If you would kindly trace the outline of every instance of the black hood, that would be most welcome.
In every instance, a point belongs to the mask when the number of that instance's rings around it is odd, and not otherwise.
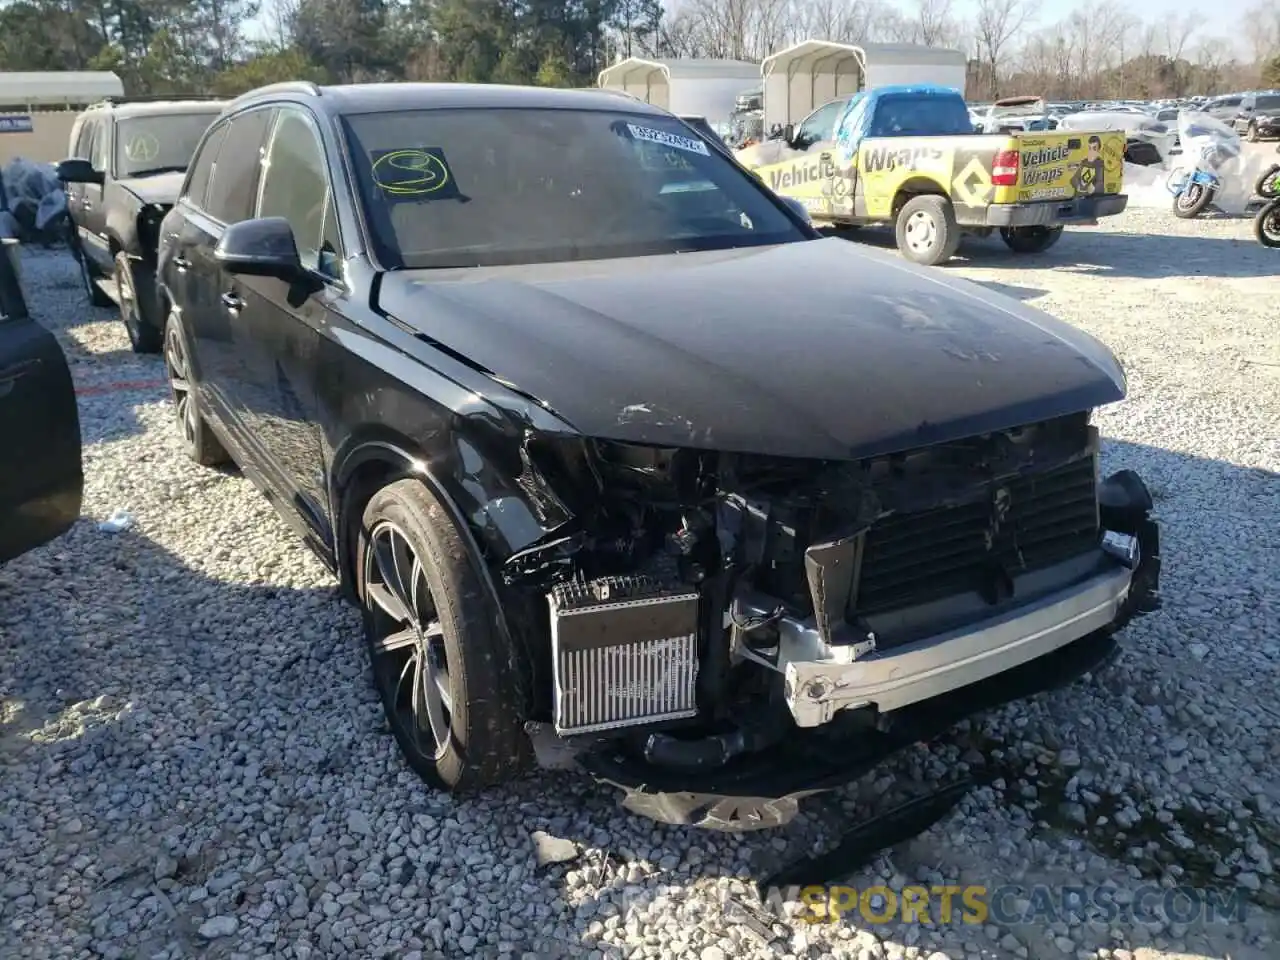
[[[1124,375],[1113,355],[1096,340],[1046,314],[936,270],[916,267],[892,255],[834,238],[739,250],[533,266],[393,272],[385,275],[377,307],[543,403],[583,433],[601,439],[808,458],[854,459],[941,442],[1089,409],[1124,397]]]
[[[138,177],[116,179],[115,183],[134,194],[143,202],[171,206],[177,201],[185,176],[185,172],[170,172]]]

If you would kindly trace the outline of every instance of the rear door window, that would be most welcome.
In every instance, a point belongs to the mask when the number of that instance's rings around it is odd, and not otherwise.
[[[253,213],[266,139],[275,111],[270,107],[255,109],[231,118],[210,177],[205,208],[209,215],[225,224],[236,223],[250,218]]]

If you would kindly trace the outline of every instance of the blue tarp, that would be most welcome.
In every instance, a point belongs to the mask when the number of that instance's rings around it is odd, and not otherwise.
[[[961,93],[955,88],[929,84],[913,85],[886,85],[859,92],[850,99],[836,126],[837,153],[844,164],[851,162],[864,138],[909,135],[944,135],[957,133],[972,132]],[[924,108],[920,129],[903,129],[898,122],[902,118],[881,113],[878,108],[885,99],[896,99]],[[936,101],[938,106],[947,108],[945,117],[928,116],[931,99]],[[949,115],[958,109],[964,114],[963,124],[970,129],[952,129],[962,122]],[[941,124],[934,124],[935,119],[944,120]]]

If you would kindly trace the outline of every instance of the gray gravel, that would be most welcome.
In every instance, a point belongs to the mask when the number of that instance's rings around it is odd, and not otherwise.
[[[1250,242],[1245,220],[1178,222],[1160,212],[1134,211],[1094,231],[1072,231],[1047,256],[1014,260],[996,239],[966,245],[967,261],[945,268],[1029,301],[1102,337],[1127,364],[1132,399],[1099,415],[1112,464],[1136,467],[1152,482],[1165,528],[1165,610],[1131,626],[1118,662],[1071,688],[981,719],[930,748],[919,747],[776,833],[740,837],[662,827],[620,812],[612,795],[576,775],[546,774],[462,803],[426,788],[403,768],[370,689],[355,615],[338,600],[333,583],[242,477],[199,469],[181,456],[157,359],[134,359],[111,313],[88,308],[65,253],[25,252],[27,294],[41,319],[59,332],[81,388],[131,385],[81,396],[88,481],[84,519],[62,539],[0,570],[0,957],[351,957],[562,956],[871,958],[1277,956],[1280,822],[1280,677],[1280,335],[1276,328],[1280,258]],[[973,772],[981,784],[948,819],[851,876],[852,885],[1016,884],[1002,916],[983,923],[872,924],[851,915],[839,924],[806,924],[800,902],[759,904],[749,882],[900,792],[958,770]],[[1099,921],[1035,916],[1036,885],[1113,886],[1118,904],[1159,887],[1241,886],[1249,898],[1244,923],[1204,923],[1153,914]],[[117,533],[97,526],[122,509],[134,522]]]

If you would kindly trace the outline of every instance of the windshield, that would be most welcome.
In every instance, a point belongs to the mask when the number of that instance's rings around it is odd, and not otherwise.
[[[364,209],[380,260],[389,267],[460,267],[594,259],[762,245],[805,239],[805,234],[753,178],[675,118],[610,111],[543,109],[445,109],[353,115],[344,118]]]
[[[116,175],[120,177],[136,176],[151,172],[185,171],[202,135],[218,115],[219,109],[205,112],[188,114],[167,113],[121,119],[117,124],[116,139]]]

